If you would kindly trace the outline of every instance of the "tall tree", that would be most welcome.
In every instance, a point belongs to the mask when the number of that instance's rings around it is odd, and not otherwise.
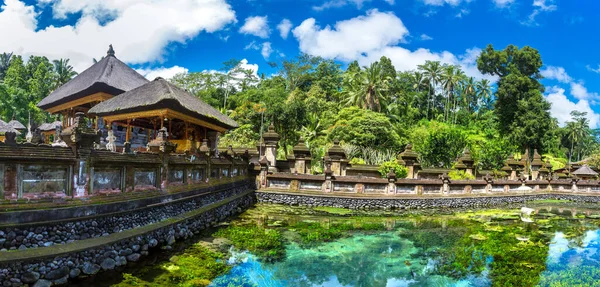
[[[486,49],[481,53],[477,61],[478,68],[482,73],[500,76],[496,93],[495,112],[499,120],[499,127],[501,134],[509,137],[513,142],[518,144],[523,149],[536,148],[543,149],[542,140],[551,128],[550,104],[542,95],[544,88],[538,81],[541,77],[539,70],[543,64],[538,51],[527,46],[520,49],[514,45],[510,45],[503,50],[495,50],[492,45],[488,45]]]
[[[446,101],[444,109],[444,120],[447,121],[450,117],[450,111],[452,102],[454,102],[454,106],[453,110],[456,114],[456,100],[454,95],[456,87],[458,86],[465,76],[463,71],[459,67],[451,65],[447,65],[443,67],[443,71],[440,77],[441,81],[443,87],[446,92]]]
[[[63,85],[72,79],[78,73],[73,70],[73,68],[69,63],[69,59],[61,59],[53,61],[55,74],[55,85],[54,87],[55,89]]]
[[[353,105],[376,111],[381,111],[382,102],[385,101],[385,92],[387,91],[389,78],[385,78],[384,71],[380,63],[378,62],[374,62],[368,67],[366,67],[358,72],[347,74],[348,77],[346,81],[346,101],[347,105]]]
[[[443,72],[441,63],[437,61],[426,61],[424,65],[419,65],[418,68],[423,74],[429,84],[428,89],[428,94],[431,98],[432,105],[435,112],[435,97],[436,99],[435,92],[437,86],[441,79],[441,76]],[[428,100],[427,114],[429,118],[430,105],[429,107],[430,101]],[[432,115],[436,115],[433,112]]]
[[[10,65],[12,59],[13,53],[3,53],[1,54],[0,55],[0,82],[2,82],[5,76],[6,71]]]

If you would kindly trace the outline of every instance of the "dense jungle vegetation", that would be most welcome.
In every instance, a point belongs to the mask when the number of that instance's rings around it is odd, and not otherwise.
[[[255,146],[271,122],[281,137],[278,157],[284,158],[302,138],[313,154],[315,172],[320,172],[320,161],[335,138],[339,139],[354,163],[380,164],[394,160],[409,142],[420,155],[423,167],[440,167],[449,168],[467,146],[471,151],[479,169],[499,169],[508,155],[536,148],[551,161],[555,169],[564,167],[567,163],[587,159],[591,165],[598,166],[600,162],[600,152],[596,130],[591,129],[585,112],[572,111],[572,119],[561,128],[550,113],[550,103],[543,97],[544,87],[540,82],[541,55],[534,48],[510,46],[498,51],[490,45],[478,57],[477,66],[481,73],[496,77],[498,82],[468,77],[460,67],[432,61],[425,62],[414,71],[397,71],[389,59],[385,57],[363,68],[355,61],[345,67],[334,61],[303,54],[294,59],[268,64],[279,69],[278,74],[257,76],[253,71],[244,69],[240,61],[232,60],[225,62],[220,72],[195,72],[177,75],[170,80],[232,117],[241,127],[226,134],[221,141],[222,146]],[[29,111],[36,122],[50,120],[50,116],[35,107],[36,103],[75,74],[66,59],[51,61],[44,57],[31,56],[26,63],[19,55],[0,54],[0,115],[5,121],[13,116],[25,123]]]

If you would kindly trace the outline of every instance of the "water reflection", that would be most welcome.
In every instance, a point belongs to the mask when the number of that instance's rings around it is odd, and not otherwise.
[[[230,272],[214,280],[210,286],[593,286],[600,277],[600,269],[598,257],[598,210],[539,206],[525,216],[527,220],[521,220],[522,214],[519,208],[460,213],[451,215],[417,215],[409,217],[380,217],[325,214],[291,208],[259,206],[245,214],[233,224],[257,224],[264,227],[280,230],[286,237],[286,256],[282,261],[267,263],[247,252],[234,252],[230,259],[234,266]],[[300,239],[305,233],[306,222],[317,223],[311,227],[317,231],[319,227],[326,229],[346,224],[358,227],[354,229],[341,229],[344,234],[341,238],[328,242],[313,241],[308,244]],[[364,230],[359,227],[366,224],[380,225],[382,227]]]

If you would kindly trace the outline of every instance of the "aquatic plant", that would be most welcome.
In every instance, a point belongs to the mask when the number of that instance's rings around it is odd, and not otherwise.
[[[123,273],[123,281],[113,286],[120,287],[136,286],[147,287],[167,287],[172,286],[185,287],[208,286],[213,279],[229,271],[231,267],[225,263],[223,254],[209,250],[209,249],[199,244],[194,244],[186,249],[183,253],[171,257],[168,261],[161,264],[144,267],[139,273],[135,275]]]
[[[276,261],[285,257],[284,239],[279,231],[275,229],[269,229],[260,227],[253,225],[232,225],[222,229],[213,234],[214,237],[222,237],[231,240],[236,248],[249,251],[266,261]]]

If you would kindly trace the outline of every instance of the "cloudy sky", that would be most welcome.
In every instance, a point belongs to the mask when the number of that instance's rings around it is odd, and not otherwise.
[[[592,0],[303,0],[44,0],[34,1],[0,0],[0,52],[12,52],[23,55],[44,55],[50,58],[69,58],[78,72],[92,64],[92,59],[105,55],[108,45],[113,44],[117,56],[151,79],[157,76],[169,77],[178,72],[212,70],[221,68],[223,62],[233,58],[246,60],[246,65],[268,75],[277,72],[266,63],[294,57],[303,52],[336,60],[343,64],[356,60],[365,65],[385,54],[391,59],[398,70],[411,70],[426,60],[437,60],[462,66],[469,76],[483,77],[476,69],[475,60],[480,50],[490,43],[500,49],[509,44],[532,46],[540,51],[545,65],[543,71],[547,99],[553,103],[552,114],[561,122],[568,121],[570,110],[587,111],[593,127],[600,127],[600,55],[597,51],[600,38],[593,27],[600,27],[600,1]]]

